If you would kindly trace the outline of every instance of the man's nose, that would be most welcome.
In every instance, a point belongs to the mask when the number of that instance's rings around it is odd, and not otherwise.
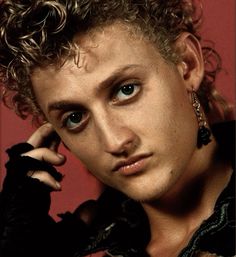
[[[124,124],[124,122],[120,121],[120,120],[113,117],[114,118],[103,117],[103,118],[100,122],[96,124],[97,133],[99,133],[99,138],[104,148],[104,151],[111,154],[116,156],[120,156],[122,155],[127,156],[133,153],[139,144],[139,138],[129,126]]]

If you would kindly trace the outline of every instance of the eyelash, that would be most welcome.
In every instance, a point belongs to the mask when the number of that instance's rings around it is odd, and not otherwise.
[[[65,116],[62,120],[62,124],[61,128],[65,128],[71,131],[76,130],[76,131],[78,130],[82,130],[84,124],[84,126],[86,125],[86,121],[87,119],[82,118],[87,115],[85,111],[73,111],[71,112]],[[81,121],[80,119],[79,124],[74,127],[71,127],[71,128],[68,126],[69,118],[73,115],[75,114],[80,114],[81,116]],[[72,122],[73,124],[73,121]]]
[[[135,96],[139,95],[139,94],[141,90],[141,83],[137,81],[129,81],[120,85],[120,84],[116,87],[112,91],[111,97],[113,105],[114,104],[121,104],[125,103],[130,102],[135,99]],[[126,94],[127,98],[122,100],[119,100],[118,97],[118,93],[123,89],[131,89],[130,87],[131,85],[133,90],[130,94]],[[123,94],[124,95],[125,95],[124,91]],[[134,93],[135,91],[135,95]]]
[[[128,81],[128,82],[121,84],[119,82],[118,86],[114,86],[112,90],[110,98],[112,99],[112,103],[116,105],[120,105],[119,104],[132,102],[132,100],[136,98],[134,97],[140,94],[141,88],[141,83],[136,81]],[[86,111],[71,111],[62,119],[62,123],[61,128],[65,128],[71,131],[81,131],[86,124],[87,119],[82,118],[86,115]],[[71,129],[68,125],[69,120],[72,115],[76,115],[76,114],[80,114],[81,118],[77,125],[74,127],[71,126]],[[124,96],[127,96],[127,98],[125,97],[125,99],[121,100],[118,99],[118,94],[122,89],[127,90],[127,89],[132,91],[130,95],[128,91],[126,95],[123,91]]]

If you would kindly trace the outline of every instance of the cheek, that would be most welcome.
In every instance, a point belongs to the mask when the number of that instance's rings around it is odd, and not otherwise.
[[[73,135],[68,136],[68,135],[61,134],[60,136],[63,142],[72,154],[76,156],[88,169],[94,170],[94,166],[99,166],[100,162],[98,161],[101,160],[101,152],[97,143],[95,143],[95,140],[88,136],[86,136],[82,137],[75,134]]]
[[[153,140],[156,141],[163,151],[170,151],[171,149],[178,152],[181,147],[186,145],[190,147],[191,144],[194,145],[196,136],[197,128],[197,124],[193,109],[186,91],[182,89],[183,90],[175,91],[163,92],[163,94],[156,94],[155,100],[151,101],[151,96],[147,106],[143,105],[143,111],[146,115],[143,115],[142,121],[146,129],[142,132],[148,141],[148,144],[152,144]]]
[[[168,133],[169,131],[176,132],[177,124],[183,122],[184,118],[189,110],[189,103],[183,98],[176,101],[174,97],[174,93],[172,96],[171,92],[159,93],[158,91],[155,95],[155,91],[151,97],[146,96],[148,100],[142,103],[142,105],[137,114],[137,119],[145,129],[145,133],[153,133],[157,135],[160,130],[163,130],[164,134]]]

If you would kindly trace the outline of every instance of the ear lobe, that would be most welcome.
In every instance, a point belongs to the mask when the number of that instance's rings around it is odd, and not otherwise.
[[[189,33],[183,33],[177,40],[175,44],[175,49],[176,47],[177,52],[180,56],[180,60],[178,64],[177,63],[177,67],[186,85],[187,90],[192,91],[193,89],[197,91],[200,85],[204,75],[204,64],[202,52],[200,43],[199,43],[198,39],[191,34]]]

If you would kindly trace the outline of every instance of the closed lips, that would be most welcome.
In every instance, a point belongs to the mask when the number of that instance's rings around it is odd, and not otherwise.
[[[128,167],[127,168],[132,166],[139,161],[146,158],[151,156],[151,154],[142,154],[140,155],[134,156],[124,161],[121,161],[116,164],[112,170],[113,171],[117,171],[122,168],[124,167]]]

